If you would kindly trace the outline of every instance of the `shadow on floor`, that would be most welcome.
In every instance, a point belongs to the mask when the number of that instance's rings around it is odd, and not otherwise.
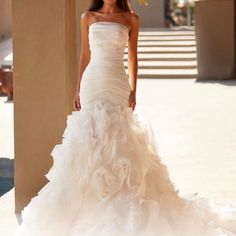
[[[10,190],[14,187],[14,159],[4,158],[5,157],[0,157],[0,197]]]
[[[15,212],[15,216],[18,224],[19,225],[23,222],[21,212]]]
[[[195,82],[198,83],[216,83],[229,86],[236,86],[236,79],[217,79],[219,80],[215,79],[196,79]]]

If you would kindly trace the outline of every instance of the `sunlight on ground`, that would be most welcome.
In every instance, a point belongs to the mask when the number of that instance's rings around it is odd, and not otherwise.
[[[160,79],[156,80],[150,79],[142,80],[138,80],[137,103],[136,111],[142,116],[150,120],[155,134],[160,156],[165,164],[167,164],[170,174],[172,180],[181,194],[186,194],[197,193],[201,196],[214,200],[220,203],[228,204],[233,203],[236,207],[236,187],[235,189],[236,175],[235,169],[236,163],[236,128],[235,124],[236,116],[236,82],[196,82],[195,79],[180,79],[176,80],[170,79]],[[0,126],[0,153],[1,157],[13,158],[14,154],[13,141],[13,103],[3,103],[7,99],[0,96],[0,115],[1,119]],[[0,215],[4,215],[0,220],[0,235],[8,236],[12,236],[14,231],[17,226],[17,221],[14,212],[14,189],[0,198]]]

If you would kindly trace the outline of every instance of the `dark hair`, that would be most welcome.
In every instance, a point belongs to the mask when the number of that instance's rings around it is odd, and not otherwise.
[[[99,9],[103,6],[104,3],[103,0],[92,0],[90,5],[87,10],[90,11],[95,11]],[[117,0],[117,2],[116,2],[118,7],[124,10],[131,11],[130,6],[129,8],[128,0]]]

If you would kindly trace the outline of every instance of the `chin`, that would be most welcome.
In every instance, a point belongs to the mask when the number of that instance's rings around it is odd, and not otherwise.
[[[111,4],[117,3],[115,2],[118,0],[104,0],[104,3]]]

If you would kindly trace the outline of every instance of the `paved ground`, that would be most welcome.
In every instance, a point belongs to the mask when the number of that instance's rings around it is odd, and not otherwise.
[[[236,205],[236,188],[235,184],[236,180],[236,147],[235,143],[236,137],[236,81],[220,82],[196,82],[195,79],[179,80],[158,79],[160,80],[138,80],[137,108],[136,112],[141,112],[142,116],[148,118],[151,122],[155,133],[160,155],[169,168],[170,175],[173,181],[182,194],[198,193],[200,196],[207,197],[220,203]],[[0,157],[6,157],[11,158],[14,156],[13,149],[13,137],[12,133],[13,127],[12,119],[13,111],[13,104],[9,103],[7,104],[3,103],[4,98],[0,98],[0,115],[1,119],[0,126]],[[5,217],[0,217],[0,236],[12,236],[17,226],[17,222],[14,212],[14,189],[0,198],[0,215]],[[3,139],[2,129],[7,138]]]
[[[3,189],[3,185],[2,179],[8,177],[13,177],[12,168],[10,169],[7,163],[11,163],[11,167],[13,167],[12,162],[13,164],[14,158],[14,151],[13,118],[13,103],[11,102],[5,103],[8,97],[0,97],[0,179],[1,189]],[[18,225],[17,220],[14,213],[14,188],[11,191],[1,197],[0,198],[0,236],[13,236],[13,234]]]
[[[178,189],[185,193],[191,193],[198,192],[201,196],[208,197],[222,203],[233,203],[236,207],[236,147],[235,143],[236,137],[236,81],[222,82],[198,82],[194,79],[183,80],[145,80],[139,81],[138,103],[142,109],[142,113],[147,115],[153,125],[156,135],[157,142],[159,147],[159,153],[169,168],[170,174]]]
[[[13,132],[13,103],[11,102],[7,102],[6,104],[7,97],[0,97],[0,150],[0,196],[14,186],[14,181],[13,183],[14,177],[14,153]]]
[[[0,68],[1,66],[2,65],[12,65],[12,38],[10,37],[9,37],[5,38],[6,39],[0,41]]]
[[[0,143],[0,157],[5,157],[11,159],[14,157],[14,151],[13,132],[13,102],[5,102],[7,101],[7,97],[5,96],[0,96]]]

